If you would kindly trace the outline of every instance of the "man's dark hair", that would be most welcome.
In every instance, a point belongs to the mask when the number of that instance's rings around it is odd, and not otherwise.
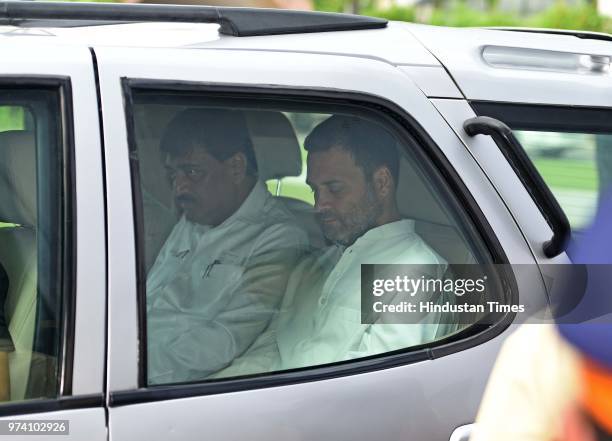
[[[166,128],[161,138],[160,147],[161,152],[173,156],[178,156],[186,153],[195,147],[203,148],[218,161],[223,161],[238,153],[243,153],[247,161],[247,174],[253,176],[257,174],[257,162],[245,116],[241,111],[235,110],[212,108],[190,108],[182,111],[175,115]]]
[[[356,165],[362,168],[367,179],[371,179],[373,174],[380,166],[388,167],[396,187],[398,182],[399,166],[399,154],[396,147],[397,142],[391,134],[379,125],[364,119],[353,116],[334,115],[317,125],[306,138],[304,144],[305,149],[310,153],[327,151],[334,147],[338,147],[350,153],[355,161]]]

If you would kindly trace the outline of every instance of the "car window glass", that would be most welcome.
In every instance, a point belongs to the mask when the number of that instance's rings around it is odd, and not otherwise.
[[[361,307],[361,277],[386,271],[385,264],[404,264],[409,275],[424,278],[457,278],[448,264],[475,264],[492,262],[488,248],[469,223],[466,213],[451,196],[449,188],[421,152],[415,140],[379,115],[366,109],[332,104],[306,104],[211,97],[133,89],[133,156],[136,211],[142,213],[139,236],[142,247],[140,262],[145,292],[142,298],[146,330],[147,385],[190,382],[316,366],[430,345],[459,334],[489,314],[474,312],[468,321],[456,321],[452,313],[421,314],[415,323],[397,323],[391,315],[364,316]],[[431,296],[434,304],[443,298]]]
[[[580,133],[569,133],[549,131],[537,131],[515,130],[516,135],[523,147],[564,210],[573,228],[582,229],[590,223],[597,209],[599,199],[603,192],[612,185],[612,135],[606,134]]]
[[[59,197],[60,182],[59,113],[59,101],[56,93],[49,90],[19,89],[0,89],[0,401],[16,401],[44,397],[54,397],[58,394],[59,376],[61,293],[61,232],[60,225],[61,201]]]

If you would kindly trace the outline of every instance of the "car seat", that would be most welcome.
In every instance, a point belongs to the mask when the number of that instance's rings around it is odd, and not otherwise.
[[[458,264],[464,264],[477,263],[471,249],[460,232],[455,220],[451,219],[440,203],[433,190],[406,157],[402,156],[400,162],[397,196],[398,207],[402,218],[415,219],[415,230],[429,245],[449,263]]]
[[[283,113],[274,111],[246,111],[245,113],[256,156],[260,181],[277,180],[277,188],[276,195],[295,216],[297,223],[308,234],[311,247],[317,248],[324,245],[324,239],[321,231],[315,219],[313,207],[309,204],[301,200],[279,195],[283,178],[300,176],[302,172],[302,158],[299,143],[291,122]]]

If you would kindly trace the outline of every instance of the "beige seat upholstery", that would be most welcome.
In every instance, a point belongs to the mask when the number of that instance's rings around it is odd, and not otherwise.
[[[11,400],[18,400],[26,398],[32,355],[36,316],[37,282],[37,249],[36,226],[37,219],[36,172],[36,158],[35,139],[33,133],[22,131],[10,131],[0,133],[0,222],[17,224],[19,227],[8,227],[0,228],[0,261],[5,268],[9,278],[9,289],[5,307],[6,318],[16,350],[9,355],[9,363],[11,383]]]
[[[274,179],[278,180],[288,177],[300,176],[303,165],[299,143],[291,123],[283,113],[272,111],[262,111],[250,112],[246,111],[246,117],[258,164],[258,171],[260,180],[266,181]],[[307,232],[311,246],[317,248],[324,245],[323,236],[314,216],[313,207],[304,201],[289,197],[277,196],[294,215],[301,228]]]
[[[264,181],[272,179],[280,179],[290,176],[299,176],[302,171],[302,161],[299,143],[292,126],[287,117],[280,112],[268,111],[247,111],[245,114],[257,161],[259,178]]]
[[[398,206],[402,217],[416,219],[415,228],[418,234],[435,250],[450,263],[461,264],[476,263],[470,247],[460,233],[455,222],[451,220],[441,205],[433,190],[426,185],[427,181],[421,177],[407,158],[402,157],[400,161],[400,172],[397,195]]]
[[[177,216],[173,204],[172,191],[165,178],[165,172],[162,157],[159,148],[159,142],[163,128],[167,125],[174,112],[168,112],[165,107],[154,107],[148,106],[146,112],[141,108],[137,108],[135,114],[136,141],[138,149],[138,156],[140,186],[143,202],[144,229],[145,241],[145,270],[149,270],[177,220]]]

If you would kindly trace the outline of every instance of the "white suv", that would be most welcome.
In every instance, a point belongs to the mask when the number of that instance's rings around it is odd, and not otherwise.
[[[178,218],[158,146],[172,117],[188,108],[238,109],[245,115],[260,175],[272,195],[289,209],[313,248],[325,247],[325,239],[313,220],[304,139],[314,127],[334,114],[369,119],[396,137],[399,151],[397,205],[402,217],[414,220],[415,230],[441,258],[452,264],[511,264],[496,283],[503,294],[537,309],[549,303],[546,263],[568,263],[565,251],[570,236],[588,224],[602,190],[612,182],[612,36],[597,34],[531,30],[443,28],[352,16],[306,12],[175,6],[0,2],[0,262],[6,273],[4,317],[9,334],[6,348],[9,391],[0,407],[3,422],[15,419],[69,421],[69,439],[97,440],[368,439],[466,440],[499,346],[521,318],[521,313],[500,313],[429,341],[281,371],[255,371],[243,376],[222,375],[152,385],[148,380],[146,276]],[[182,355],[216,344],[205,339]],[[38,426],[41,438],[54,427]]]

